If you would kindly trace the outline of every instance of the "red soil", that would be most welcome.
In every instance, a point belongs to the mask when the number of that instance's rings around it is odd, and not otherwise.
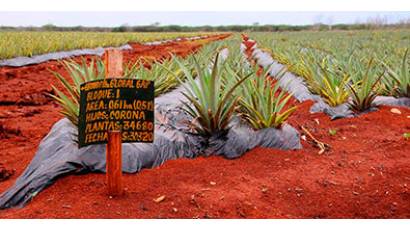
[[[241,34],[241,36],[243,40],[244,42],[245,40],[245,42],[249,40],[249,39],[248,35],[244,34]]]
[[[263,148],[256,148],[238,159],[230,160],[215,156],[172,160],[157,168],[144,170],[137,174],[128,174],[123,177],[126,190],[124,197],[110,198],[105,195],[105,174],[72,175],[62,178],[39,194],[32,202],[22,209],[13,209],[0,211],[0,218],[257,218],[410,218],[410,141],[403,138],[403,133],[410,132],[410,109],[400,108],[401,114],[393,114],[390,107],[381,106],[378,111],[365,114],[355,118],[349,118],[332,121],[324,113],[310,114],[309,109],[313,102],[305,102],[298,105],[298,110],[291,116],[289,123],[295,127],[302,125],[308,128],[315,137],[331,146],[331,150],[320,155],[318,149],[308,142],[302,140],[303,150],[285,151]],[[0,192],[5,191],[14,181],[31,159],[41,139],[61,116],[57,113],[58,109],[54,104],[49,102],[44,105],[19,106],[15,105],[1,106],[0,120],[11,133],[17,130],[22,134],[11,134],[1,139],[3,143],[0,149],[0,163],[9,169],[15,169],[16,173],[10,179],[0,183]],[[22,84],[14,87],[17,91],[30,84]],[[337,130],[336,135],[329,135],[329,129]],[[166,197],[160,202],[153,201],[162,195]],[[1,89],[11,87],[7,82],[1,85]],[[25,79],[32,82],[29,71]],[[16,78],[24,80],[19,73]],[[41,74],[31,75],[40,78]],[[5,95],[2,91],[0,98]]]

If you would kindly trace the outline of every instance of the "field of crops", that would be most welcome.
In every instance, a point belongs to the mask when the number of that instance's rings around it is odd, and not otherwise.
[[[85,217],[89,218],[114,217],[148,217],[185,218],[189,217],[294,218],[341,218],[410,217],[410,205],[408,195],[409,169],[410,111],[407,104],[374,104],[375,99],[388,98],[397,102],[397,98],[408,100],[410,95],[410,30],[383,30],[375,31],[257,33],[220,35],[192,41],[185,40],[158,45],[130,44],[133,49],[123,50],[123,78],[153,80],[155,89],[155,139],[153,143],[138,143],[138,149],[127,148],[137,143],[129,143],[124,151],[129,170],[139,174],[123,177],[127,188],[125,197],[108,199],[101,190],[106,176],[95,173],[73,177],[62,176],[81,171],[100,172],[105,162],[104,148],[86,148],[88,160],[78,148],[76,138],[65,138],[78,128],[80,113],[80,86],[86,82],[106,78],[106,56],[82,56],[20,67],[0,67],[0,78],[4,80],[0,92],[0,135],[5,145],[0,166],[6,169],[16,169],[16,174],[7,178],[0,188],[9,195],[0,197],[0,217]],[[82,37],[86,46],[118,45],[131,41],[148,41],[198,35],[194,34],[68,33],[71,38]],[[284,86],[284,81],[290,74],[299,85],[293,91]],[[29,191],[12,184],[19,176],[31,186]],[[24,209],[7,209],[30,201],[18,197],[35,197]],[[260,57],[271,57],[283,65],[272,62],[263,66]],[[327,110],[342,108],[344,113],[334,118]],[[314,96],[302,100],[294,93],[299,90]],[[41,183],[35,184],[25,173],[36,176]],[[311,112],[317,104],[326,105],[323,110]],[[39,41],[37,47],[48,47],[49,42]],[[60,148],[57,140],[63,140],[65,148]],[[14,40],[21,44],[24,39],[18,36]],[[8,49],[12,56],[16,56],[17,50]],[[55,183],[49,178],[59,178],[62,182]],[[65,33],[49,33],[63,38]],[[43,165],[53,165],[45,173]],[[32,159],[40,154],[42,158],[38,161]],[[50,148],[38,148],[39,143]],[[83,199],[77,199],[79,190]],[[146,184],[156,185],[147,189]],[[129,206],[140,203],[141,207]]]
[[[336,106],[348,101],[349,97],[355,100],[354,109],[361,111],[368,109],[372,100],[375,95],[384,95],[398,97],[410,97],[410,80],[409,65],[410,59],[408,53],[410,46],[410,30],[393,30],[391,31],[358,31],[336,32],[307,32],[285,33],[255,33],[250,36],[258,42],[260,47],[270,52],[274,59],[287,66],[289,70],[304,78],[311,92],[322,96],[330,106]]]
[[[101,32],[0,32],[0,60],[20,56],[29,56],[52,52],[61,51],[66,51],[76,49],[115,46],[119,46],[131,42],[144,42],[174,39],[180,37],[188,37],[200,35],[198,33],[133,33],[129,32],[125,33]]]
[[[197,119],[198,123],[191,124],[196,128],[197,132],[208,136],[228,130],[229,123],[234,114],[238,114],[251,126],[256,130],[271,127],[279,128],[294,111],[296,107],[286,108],[285,105],[292,95],[285,95],[285,91],[279,92],[279,84],[271,88],[271,83],[258,75],[258,66],[251,66],[240,51],[241,40],[238,34],[229,39],[213,43],[202,48],[201,51],[184,59],[173,57],[169,60],[151,63],[151,69],[145,68],[142,62],[130,63],[125,66],[125,77],[151,80],[155,80],[155,88],[157,96],[174,88],[183,82],[187,92],[184,96],[193,104],[185,104],[185,111],[191,115],[192,119]],[[59,96],[55,97],[64,109],[63,114],[67,115],[76,125],[79,111],[79,93],[80,85],[84,82],[104,78],[104,67],[100,59],[97,63],[98,69],[93,68],[95,63],[79,65],[74,62],[65,62],[65,66],[76,85],[72,87],[61,75],[57,75],[71,94],[65,95],[54,87]],[[212,69],[206,68],[212,65]],[[238,104],[239,109],[235,110]],[[220,54],[225,52],[226,55]]]
[[[253,33],[249,36],[257,41],[258,46],[270,53],[274,59],[285,65],[288,69],[304,79],[309,89],[313,94],[320,95],[328,105],[332,107],[347,103],[351,111],[359,113],[368,110],[374,106],[373,102],[378,95],[410,97],[410,80],[408,50],[410,31],[401,31],[319,32],[278,33]],[[174,56],[169,59],[150,63],[150,69],[145,68],[144,59],[125,65],[125,77],[155,80],[155,88],[157,96],[175,88],[183,82],[186,92],[184,96],[191,102],[185,105],[185,111],[195,120],[192,125],[198,133],[208,136],[228,130],[231,118],[237,115],[255,130],[267,128],[280,128],[290,115],[295,112],[296,107],[287,105],[292,96],[272,81],[267,81],[269,74],[269,68],[261,69],[259,65],[252,64],[252,57],[244,55],[241,51],[241,39],[238,33],[227,39],[207,45],[199,52],[184,59]],[[101,59],[91,63],[79,65],[75,62],[63,62],[75,85],[71,85],[60,75],[56,75],[69,94],[65,95],[56,88],[54,97],[64,109],[63,113],[76,125],[79,111],[79,95],[80,83],[105,78],[104,64]],[[140,34],[139,41],[156,40],[181,36],[181,34]],[[120,40],[109,40],[116,34],[107,34],[96,40],[87,39],[91,42],[103,41],[120,42]],[[123,34],[121,39],[138,39],[129,34]],[[76,32],[71,36],[79,36]]]

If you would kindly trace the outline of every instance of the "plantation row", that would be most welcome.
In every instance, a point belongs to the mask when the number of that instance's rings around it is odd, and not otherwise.
[[[297,108],[287,104],[292,96],[280,89],[278,84],[268,78],[269,68],[261,69],[256,65],[251,65],[240,50],[241,40],[237,34],[228,39],[206,45],[198,52],[184,59],[174,56],[168,59],[151,63],[151,68],[143,67],[146,60],[142,59],[134,63],[127,63],[124,67],[124,77],[155,80],[155,95],[157,96],[173,89],[182,84],[186,90],[181,94],[190,102],[184,104],[184,109],[192,118],[192,125],[197,133],[207,136],[226,130],[232,117],[238,116],[255,130],[270,127],[279,128]],[[369,109],[377,95],[391,95],[397,97],[410,97],[410,77],[408,63],[407,31],[392,32],[320,33],[305,33],[303,37],[298,33],[279,34],[257,33],[251,35],[261,47],[267,48],[275,59],[286,65],[289,70],[304,78],[312,93],[320,95],[332,107],[348,102],[352,111],[359,112]],[[56,74],[70,94],[66,95],[54,87],[56,94],[55,98],[63,108],[63,113],[76,125],[78,121],[80,83],[105,78],[104,66],[100,59],[90,63],[63,62],[75,84],[73,88],[62,76]]]
[[[257,66],[251,66],[240,51],[241,40],[238,35],[229,39],[206,45],[197,53],[191,55],[184,59],[174,56],[169,59],[152,63],[150,69],[143,67],[144,60],[140,60],[135,63],[127,63],[124,67],[124,77],[151,80],[155,80],[155,95],[157,96],[177,87],[182,84],[185,90],[182,94],[188,101],[184,106],[183,110],[192,117],[192,124],[190,124],[198,134],[208,136],[228,130],[229,123],[234,116],[238,116],[255,130],[270,127],[279,128],[297,108],[285,106],[291,96],[280,90],[278,84],[272,86],[273,82],[259,75]],[[64,65],[75,84],[71,86],[68,80],[56,73],[56,75],[69,94],[65,94],[53,86],[56,93],[54,97],[63,108],[62,113],[68,117],[74,124],[78,124],[80,85],[84,82],[105,78],[104,66],[101,60],[95,60],[95,62],[78,64],[72,61],[65,61]]]
[[[351,108],[355,111],[362,111],[368,109],[376,95],[382,95],[398,97],[410,97],[410,59],[408,53],[410,46],[410,30],[395,30],[387,31],[329,32],[264,33],[252,33],[251,38],[255,39],[263,50],[270,52],[273,58],[286,66],[292,72],[304,78],[310,91],[323,97],[329,105],[336,106],[346,102],[351,98]]]
[[[121,33],[87,32],[0,32],[0,60],[21,56],[29,56],[59,51],[66,51],[76,49],[91,48],[113,46],[119,46],[131,42],[146,42],[163,40],[174,39],[181,37],[191,37],[206,34],[200,33]]]

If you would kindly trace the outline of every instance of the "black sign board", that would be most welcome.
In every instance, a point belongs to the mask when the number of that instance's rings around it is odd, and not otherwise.
[[[105,79],[88,82],[81,85],[80,94],[80,109],[78,133],[79,145],[80,148],[92,144],[107,143],[108,136],[107,131],[112,130],[121,130],[122,140],[123,143],[132,142],[153,142],[154,134],[154,82],[146,80],[118,78]]]

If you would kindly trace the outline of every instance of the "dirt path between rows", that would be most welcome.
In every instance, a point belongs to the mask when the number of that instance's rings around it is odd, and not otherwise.
[[[308,101],[297,105],[298,109],[288,122],[294,127],[305,126],[320,140],[329,144],[331,149],[323,154],[318,154],[319,150],[310,143],[302,140],[303,149],[295,151],[284,151],[262,148],[256,148],[238,159],[230,160],[215,156],[172,160],[157,168],[146,169],[137,174],[126,174],[124,180],[126,191],[125,197],[111,199],[105,195],[105,174],[72,175],[62,178],[41,193],[23,209],[0,210],[0,218],[410,218],[410,140],[404,139],[403,134],[410,131],[410,109],[400,108],[401,114],[391,113],[391,107],[381,106],[378,111],[365,114],[359,117],[342,119],[332,121],[324,113],[310,114],[309,109],[313,102]],[[39,106],[16,106],[14,112],[5,119],[8,128],[18,128],[23,135],[13,135],[2,140],[0,160],[7,168],[16,168],[16,174],[10,179],[0,183],[0,192],[4,190],[13,183],[16,177],[29,162],[39,142],[54,122],[60,118],[54,104],[46,104],[36,113],[34,109]],[[329,129],[336,130],[335,134],[330,134]]]

